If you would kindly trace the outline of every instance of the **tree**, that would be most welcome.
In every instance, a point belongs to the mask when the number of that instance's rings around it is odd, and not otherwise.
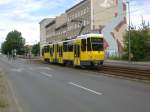
[[[40,53],[40,43],[33,45],[32,50],[31,49],[32,54],[35,54],[33,55],[38,56]]]
[[[148,44],[148,40],[150,36],[149,33],[149,27],[150,26],[146,25],[145,24],[143,21],[141,27],[138,28],[140,29],[136,30],[136,28],[131,29],[130,33],[131,35],[131,48],[132,60],[137,61],[141,61],[147,58],[148,56],[149,45]],[[124,36],[124,41],[125,47],[124,49],[126,53],[124,56],[124,58],[128,59],[129,49],[128,51],[129,47],[129,39],[128,35],[129,31],[128,30]]]
[[[3,43],[2,44],[1,49],[3,54],[7,54],[7,50],[8,51],[6,46],[6,42],[5,42]]]
[[[22,37],[21,32],[19,32],[15,30],[13,31],[12,31],[8,33],[5,41],[2,45],[2,52],[5,54],[10,53],[11,54],[13,50],[16,50],[17,54],[23,54],[24,52],[25,39]]]

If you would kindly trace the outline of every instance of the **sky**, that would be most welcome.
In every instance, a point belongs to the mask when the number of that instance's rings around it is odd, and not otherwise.
[[[39,26],[39,22],[44,18],[49,17],[54,17],[58,15],[59,15],[72,6],[82,0],[0,0],[0,44],[4,41],[9,31],[17,30],[21,32],[23,37],[26,39],[26,44],[34,44],[38,42],[39,42],[40,38]],[[140,24],[142,16],[147,23],[150,19],[150,0],[130,0],[131,10],[131,21],[133,25],[135,25]]]

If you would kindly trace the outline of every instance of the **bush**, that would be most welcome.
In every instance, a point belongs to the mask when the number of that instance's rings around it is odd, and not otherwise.
[[[131,59],[134,61],[138,61],[149,60],[148,51],[149,53],[149,46],[150,48],[148,41],[150,37],[149,32],[149,25],[145,25],[144,21],[141,26],[137,31],[136,28],[131,29],[130,33],[131,35],[131,41],[130,39],[131,45],[131,56],[132,54]],[[129,52],[129,31],[127,31],[124,36],[124,42],[125,46],[124,51],[126,52],[124,56],[123,55],[123,59],[128,59],[129,57],[128,58],[129,54],[128,56]]]

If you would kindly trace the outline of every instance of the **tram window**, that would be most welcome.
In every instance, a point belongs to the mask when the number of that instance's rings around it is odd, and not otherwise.
[[[76,57],[80,57],[80,45],[74,45],[74,56]]]
[[[103,51],[103,44],[99,43],[92,43],[92,50],[95,51]]]
[[[47,52],[51,51],[50,50],[50,46],[47,46]]]
[[[44,52],[46,52],[46,45],[44,48]]]
[[[55,50],[57,50],[56,47],[56,45],[54,45],[54,52],[58,52]]]
[[[45,46],[43,49],[43,52],[45,52]]]
[[[94,43],[103,43],[103,38],[91,38],[91,42]]]
[[[58,53],[59,51],[59,45],[57,43],[56,47]]]
[[[51,46],[50,50],[50,54],[52,57],[53,53],[53,50]]]
[[[74,55],[76,58],[76,45],[74,45]]]
[[[67,46],[68,48],[67,43],[68,42],[64,42],[63,47],[63,51],[66,52],[67,52],[67,48],[68,50]]]
[[[71,52],[73,51],[73,45],[68,45],[68,51]]]
[[[90,38],[87,38],[87,51],[91,51],[91,43]]]
[[[86,39],[82,39],[81,42],[81,47],[82,51],[86,51]]]
[[[57,51],[60,53],[60,46],[59,46]]]
[[[62,47],[59,47],[60,53],[59,51],[59,56],[62,56]]]
[[[92,46],[92,50],[95,51],[103,51],[103,39],[101,38],[91,38]]]
[[[77,49],[77,57],[80,57],[80,46],[78,44]]]
[[[44,52],[49,52],[49,46],[45,46],[44,48]]]
[[[42,56],[44,56],[44,49],[42,49]]]
[[[58,53],[60,57],[60,45],[58,48]]]
[[[53,43],[53,53],[55,50],[55,45]]]
[[[51,56],[51,47],[50,49],[50,52],[49,52]]]
[[[61,46],[58,47],[59,56],[61,56]]]

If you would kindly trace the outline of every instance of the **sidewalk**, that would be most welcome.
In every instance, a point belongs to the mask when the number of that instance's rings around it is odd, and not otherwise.
[[[104,66],[105,65],[117,66],[128,67],[139,68],[146,69],[150,69],[150,62],[132,62],[126,61],[112,60],[105,60],[104,62]]]

